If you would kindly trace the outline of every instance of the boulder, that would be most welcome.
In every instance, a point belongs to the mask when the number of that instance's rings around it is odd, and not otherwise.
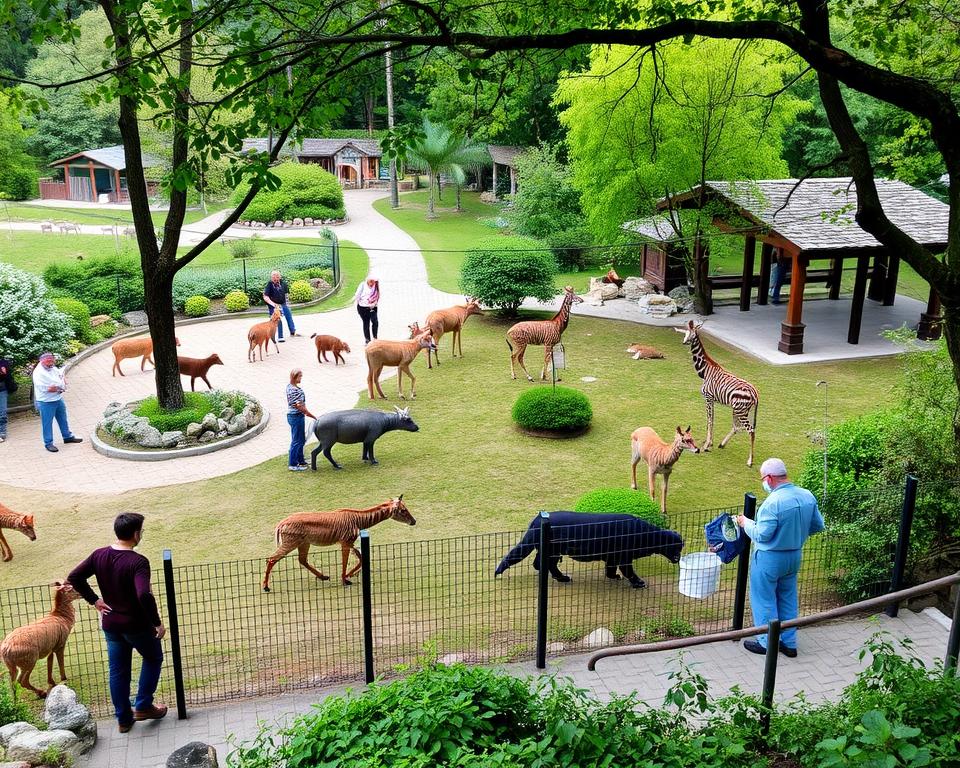
[[[144,419],[144,423],[137,425],[125,433],[124,439],[131,440],[135,442],[139,445],[146,448],[158,448],[162,446],[161,432]]]
[[[304,220],[304,225],[307,226],[313,226],[314,224],[314,219],[310,217],[305,217]]]
[[[202,444],[212,442],[215,438],[215,433],[211,431],[207,431],[199,436],[198,442]]]
[[[590,278],[590,282],[588,294],[592,294],[596,291],[599,291],[600,297],[604,301],[617,298],[619,294],[619,289],[615,284],[602,282],[602,278]]]
[[[215,433],[215,438],[220,439],[224,438],[228,436],[228,432],[224,429],[219,431]]]
[[[686,313],[693,312],[695,308],[694,299],[689,289],[685,286],[679,286],[669,292],[667,295],[674,299],[677,305],[677,311],[681,313]]]
[[[227,420],[223,418],[219,418],[217,421],[217,432],[221,432],[225,431],[228,424]]]
[[[146,428],[153,429],[149,424],[148,418],[133,416],[129,411],[125,411],[109,421],[108,431],[124,440],[136,441],[139,434]]]
[[[259,408],[254,407],[248,404],[244,409],[242,414],[246,420],[248,427],[253,427],[259,424],[262,418],[262,413]]]
[[[496,203],[497,199],[495,193],[491,191],[485,191],[480,194],[480,201],[487,203]]]
[[[8,744],[6,752],[6,758],[11,761],[22,760],[34,765],[43,765],[42,755],[47,750],[53,748],[75,759],[80,755],[80,743],[78,737],[69,730],[49,730],[47,731],[25,731],[13,737]]]
[[[112,319],[110,315],[102,314],[91,316],[90,323],[91,327],[94,328],[99,326],[103,324]]]
[[[244,431],[244,428],[240,426],[236,419],[228,423],[226,429],[226,434],[233,436],[239,434]]]
[[[314,290],[324,291],[328,291],[332,287],[325,279],[321,278],[310,278],[309,283]]]
[[[547,645],[546,649],[547,653],[554,654],[561,653],[565,651],[565,647],[564,643],[560,642],[552,642]]]
[[[276,220],[272,225],[276,228],[281,228],[284,226],[284,222],[280,220]]]
[[[606,628],[602,627],[596,629],[585,638],[583,642],[588,648],[598,648],[612,645],[615,641],[612,631]]]
[[[23,761],[17,761],[15,762],[0,762],[0,768],[32,768],[31,764],[27,762]]]
[[[192,422],[187,425],[186,432],[186,437],[191,438],[195,438],[199,436],[203,431],[203,427],[200,423]]]
[[[6,747],[14,736],[26,732],[36,731],[40,730],[28,722],[22,721],[16,721],[0,727],[0,747]]]
[[[46,697],[43,715],[43,719],[51,730],[65,730],[76,731],[91,719],[88,708],[78,701],[76,693],[67,685],[60,684],[53,687]]]
[[[160,438],[162,448],[173,448],[177,446],[184,437],[184,432],[177,430],[173,431],[167,431],[162,433]]]
[[[208,412],[204,417],[201,423],[202,430],[203,432],[212,431],[217,431],[218,427],[218,418],[213,414]]]
[[[247,429],[248,425],[247,419],[242,413],[237,415],[233,418],[228,426],[234,426],[241,432]]]
[[[236,414],[235,410],[228,406],[223,408],[219,415],[220,418],[228,422],[234,418]]]
[[[300,227],[304,226],[304,221],[302,218],[296,217],[292,220],[292,226],[296,227]]]
[[[79,750],[81,754],[85,754],[91,751],[96,744],[98,736],[97,725],[96,721],[91,718],[80,728],[73,731],[77,736],[79,743]]]
[[[124,406],[121,402],[113,401],[105,408],[103,413],[104,417],[108,417],[114,415],[120,411],[124,410]]]
[[[287,227],[291,227],[293,222],[291,221],[293,220],[285,220],[282,222],[282,226]]]
[[[214,747],[202,742],[194,741],[178,749],[169,756],[166,762],[166,768],[218,768],[217,754]]]
[[[644,296],[655,292],[653,285],[644,279],[639,277],[627,277],[621,289],[622,297],[632,301],[637,301]]]
[[[656,294],[649,294],[638,300],[638,306],[641,312],[649,315],[663,319],[677,313],[677,305],[675,301],[668,296]]]
[[[593,290],[582,296],[583,302],[586,306],[603,306],[602,292],[599,290]]]

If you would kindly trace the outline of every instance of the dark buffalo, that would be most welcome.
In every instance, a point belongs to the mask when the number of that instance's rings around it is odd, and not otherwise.
[[[385,433],[394,430],[417,432],[419,428],[409,415],[409,409],[396,408],[394,413],[375,410],[345,410],[332,412],[322,415],[314,422],[313,431],[320,443],[311,453],[311,468],[317,471],[317,457],[322,452],[336,470],[342,468],[331,455],[332,446],[337,443],[348,444],[363,443],[362,460],[374,465],[378,464],[373,451],[375,441]]]

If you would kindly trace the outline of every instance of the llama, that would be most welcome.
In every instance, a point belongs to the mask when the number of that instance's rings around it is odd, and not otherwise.
[[[653,347],[641,344],[633,344],[628,347],[626,351],[631,354],[634,360],[647,359],[664,359],[663,353]]]
[[[208,387],[208,390],[213,390],[206,376],[210,368],[214,365],[223,365],[222,361],[216,353],[202,359],[177,356],[179,374],[191,377],[191,391],[195,391],[195,380],[200,377]]]
[[[263,361],[263,350],[266,349],[269,356],[269,341],[273,341],[276,352],[280,354],[276,338],[277,327],[281,318],[281,310],[277,307],[268,321],[258,323],[251,327],[247,336],[249,344],[248,357],[248,362],[255,362],[257,347],[260,351],[260,361]]]
[[[434,311],[428,315],[423,329],[416,322],[409,326],[411,332],[410,339],[426,330],[430,330],[438,347],[444,333],[452,332],[452,356],[457,357],[457,350],[459,345],[459,356],[462,357],[462,328],[469,316],[483,314],[479,303],[471,297],[465,297],[465,304]],[[432,369],[431,356],[429,349],[427,354],[428,368]],[[440,365],[438,352],[433,355],[436,359],[437,365]]]
[[[368,368],[367,378],[369,399],[375,400],[374,388],[382,399],[387,399],[379,383],[379,378],[385,366],[394,366],[398,368],[397,376],[399,396],[403,400],[402,378],[404,372],[411,379],[411,399],[415,399],[415,378],[409,368],[421,349],[436,350],[436,346],[429,329],[411,340],[405,341],[372,340],[366,347],[365,352]]]
[[[729,405],[733,411],[733,427],[720,443],[719,447],[723,449],[736,432],[747,431],[751,440],[747,466],[752,468],[759,397],[757,389],[751,384],[726,370],[706,353],[698,333],[700,326],[689,320],[686,329],[676,328],[676,332],[684,334],[683,343],[690,345],[694,367],[699,377],[705,381],[700,389],[706,403],[707,421],[707,435],[702,450],[709,451],[712,446],[714,411],[714,403]],[[750,413],[753,409],[753,417],[751,422]]]
[[[36,534],[34,528],[34,515],[21,515],[0,503],[0,557],[5,562],[9,562],[13,557],[12,550],[3,535],[3,528],[20,531],[31,541],[36,541]]]
[[[572,286],[565,286],[563,302],[557,314],[551,320],[523,321],[515,324],[507,331],[507,344],[511,351],[511,378],[516,379],[514,363],[519,363],[529,381],[533,381],[524,365],[523,358],[527,345],[543,345],[545,349],[544,362],[540,380],[546,380],[547,363],[551,360],[553,347],[559,343],[569,320],[572,304],[581,303],[583,299],[575,295]]]
[[[331,352],[334,358],[335,366],[341,362],[345,363],[342,353],[351,353],[350,346],[338,338],[331,335],[324,335],[312,334],[310,338],[315,339],[318,363],[328,362],[327,356],[327,352]]]
[[[153,348],[153,339],[149,336],[143,338],[123,339],[116,342],[110,347],[115,359],[112,375],[114,378],[118,372],[124,376],[120,363],[123,359],[141,357],[141,369],[143,373],[145,364],[149,362],[155,366],[152,356]],[[181,346],[179,339],[175,336],[175,343],[177,347]]]
[[[672,443],[664,442],[655,431],[648,427],[640,427],[631,434],[632,458],[631,471],[632,475],[631,488],[637,491],[637,465],[641,459],[648,465],[648,485],[650,497],[655,501],[655,475],[660,474],[663,478],[662,487],[661,512],[666,515],[666,502],[669,478],[672,468],[685,449],[696,454],[699,450],[692,435],[690,425],[685,431],[678,426]]]
[[[36,693],[39,698],[46,698],[47,692],[32,686],[30,676],[38,660],[47,657],[48,683],[51,689],[55,684],[53,677],[53,661],[56,654],[62,682],[67,680],[64,665],[64,647],[75,623],[76,615],[72,602],[82,597],[70,584],[56,582],[52,609],[48,615],[25,626],[12,630],[0,644],[0,659],[8,669],[13,693],[16,698],[16,683]]]
[[[341,579],[344,586],[352,584],[349,578],[358,572],[362,566],[362,557],[354,544],[362,529],[367,529],[388,518],[413,526],[416,521],[402,502],[402,493],[399,497],[367,509],[340,509],[330,512],[307,512],[290,515],[279,523],[274,531],[278,549],[267,559],[267,568],[262,584],[263,591],[269,592],[269,576],[276,563],[296,548],[300,565],[312,573],[322,582],[330,578],[307,562],[310,545],[327,546],[337,543],[341,545],[342,559]],[[356,555],[358,562],[348,573],[347,566],[351,552]]]

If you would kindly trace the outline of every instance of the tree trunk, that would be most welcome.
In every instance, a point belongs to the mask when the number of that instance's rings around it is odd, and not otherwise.
[[[150,275],[144,274],[145,306],[153,342],[153,358],[155,362],[155,381],[158,400],[164,409],[174,409],[183,407],[183,395],[182,382],[179,374],[175,336],[174,317],[172,309],[172,289],[173,273],[169,269],[160,269],[152,270]]]
[[[960,311],[955,304],[944,304],[942,326],[948,353],[952,362],[954,380],[959,392],[960,390]],[[954,449],[960,464],[960,414],[955,413],[953,426],[954,438]]]
[[[434,175],[432,171],[428,175],[430,190],[428,201],[428,211],[427,218],[429,219],[436,218],[435,209],[435,203],[434,198],[435,192]]]
[[[457,213],[462,211],[461,200],[461,193],[462,189],[460,184],[457,184],[456,189],[456,209]]]

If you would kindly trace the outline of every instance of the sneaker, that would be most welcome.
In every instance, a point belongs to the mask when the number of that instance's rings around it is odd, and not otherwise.
[[[307,467],[306,465],[300,465],[296,466],[289,466],[288,469],[290,471],[304,471],[308,468]]]
[[[285,339],[281,338],[277,340],[279,344],[280,343],[285,343]]]
[[[289,335],[292,337],[298,337],[302,336],[302,335],[294,331],[291,331]]]
[[[59,450],[55,445],[51,444],[45,444],[45,449],[50,452],[58,452]]]
[[[786,646],[783,642],[779,642],[779,651],[789,658],[796,658],[798,654],[797,649]]]
[[[2,443],[5,441],[6,437],[5,435],[0,435],[0,443]]]
[[[161,719],[165,717],[168,711],[168,707],[164,705],[155,706],[153,704],[148,710],[134,710],[134,720],[139,721]]]
[[[755,640],[746,640],[743,644],[744,648],[752,653],[760,655],[766,655],[766,648],[757,641]]]
[[[74,436],[69,437],[64,439],[64,444],[75,444],[83,442],[83,438],[78,437]]]

